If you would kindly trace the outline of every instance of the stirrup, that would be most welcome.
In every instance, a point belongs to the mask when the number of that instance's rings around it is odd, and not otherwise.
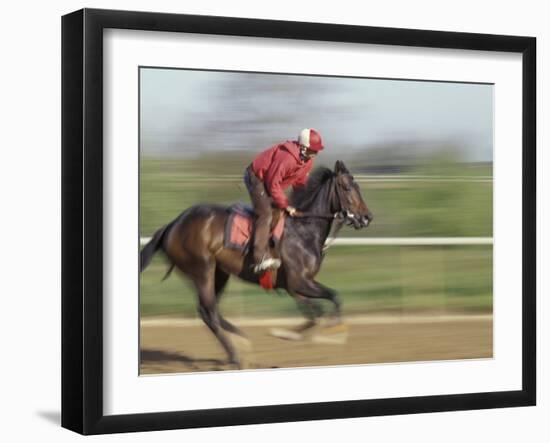
[[[278,269],[281,265],[281,260],[276,258],[265,258],[258,264],[253,267],[254,273],[260,273],[268,269]]]

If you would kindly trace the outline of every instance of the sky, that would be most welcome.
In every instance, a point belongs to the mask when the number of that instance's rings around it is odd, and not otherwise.
[[[140,68],[140,148],[143,155],[184,155],[210,151],[261,149],[279,141],[296,138],[302,128],[309,127],[317,129],[321,134],[327,149],[356,152],[378,146],[405,144],[412,150],[428,146],[453,145],[469,161],[491,161],[493,146],[493,85],[384,79],[314,76],[150,68]]]

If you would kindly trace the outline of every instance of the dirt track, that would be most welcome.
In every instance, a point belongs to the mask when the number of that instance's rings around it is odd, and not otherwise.
[[[251,339],[253,350],[241,349],[248,368],[268,368],[342,365],[390,362],[485,358],[492,358],[492,317],[488,316],[453,317],[449,316],[432,319],[419,317],[373,317],[350,319],[348,338],[346,344],[318,344],[310,340],[298,341],[283,340],[269,335],[269,330],[274,326],[290,328],[292,322],[262,321],[235,322]],[[234,368],[225,365],[226,357],[220,346],[206,326],[194,321],[165,320],[143,320],[141,330],[141,374],[153,374],[198,371],[215,371]]]

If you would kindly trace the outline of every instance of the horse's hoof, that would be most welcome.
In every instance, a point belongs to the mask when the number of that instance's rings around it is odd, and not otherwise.
[[[304,338],[303,334],[290,330],[278,328],[271,328],[269,331],[270,335],[274,337],[286,340],[297,341],[303,340]]]
[[[348,333],[343,333],[341,334],[337,334],[329,336],[321,335],[315,335],[310,338],[312,342],[317,344],[340,345],[346,344],[348,339]]]
[[[308,321],[303,324],[302,324],[297,327],[292,329],[293,332],[306,334],[311,332],[311,330],[317,326],[319,326],[317,322],[313,320],[308,320]]]
[[[253,360],[252,356],[246,356],[248,357],[243,357],[240,362],[240,366],[239,369],[243,370],[256,368],[255,367],[254,358]]]
[[[344,333],[348,333],[349,329],[347,325],[343,323],[339,323],[334,325],[325,327],[322,331],[325,334],[333,334]]]
[[[244,351],[252,351],[252,344],[250,340],[249,339],[239,335],[233,334],[232,335],[231,339],[233,343],[239,350]]]
[[[235,359],[230,359],[227,364],[230,368],[235,369],[242,369],[242,363],[240,359],[237,359],[233,358]]]
[[[332,344],[337,345],[346,344],[348,339],[349,334],[348,330],[348,326],[344,324],[339,324],[324,329],[318,334],[311,336],[311,342],[319,344]]]

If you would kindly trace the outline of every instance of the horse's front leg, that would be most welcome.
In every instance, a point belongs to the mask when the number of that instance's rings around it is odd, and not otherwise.
[[[298,308],[305,318],[306,321],[290,329],[278,328],[271,328],[270,333],[272,336],[283,339],[297,341],[306,339],[306,334],[308,334],[319,324],[318,319],[323,315],[323,311],[320,305],[316,300],[306,297],[287,287],[287,291],[296,301]]]
[[[342,303],[340,297],[336,291],[312,279],[293,279],[291,287],[293,292],[312,301],[317,300],[329,300],[333,305],[333,309],[330,324],[334,325],[342,323],[341,316],[341,309]]]
[[[302,334],[306,333],[318,325],[318,320],[323,314],[323,310],[320,304],[316,301],[289,290],[289,293],[295,298],[298,308],[307,321],[298,325],[292,329],[300,338],[301,339],[303,338]]]
[[[348,337],[348,327],[342,322],[341,309],[342,303],[337,292],[313,280],[302,280],[298,285],[296,290],[303,296],[312,301],[321,299],[328,300],[333,304],[333,309],[332,314],[328,322],[320,333],[310,337],[313,342],[324,344],[335,344],[339,345],[347,343]]]
[[[319,282],[313,281],[313,283],[319,291],[323,293],[324,297],[330,301],[333,305],[333,309],[329,324],[331,326],[337,325],[342,323],[342,303],[340,295],[334,290],[325,286]]]

